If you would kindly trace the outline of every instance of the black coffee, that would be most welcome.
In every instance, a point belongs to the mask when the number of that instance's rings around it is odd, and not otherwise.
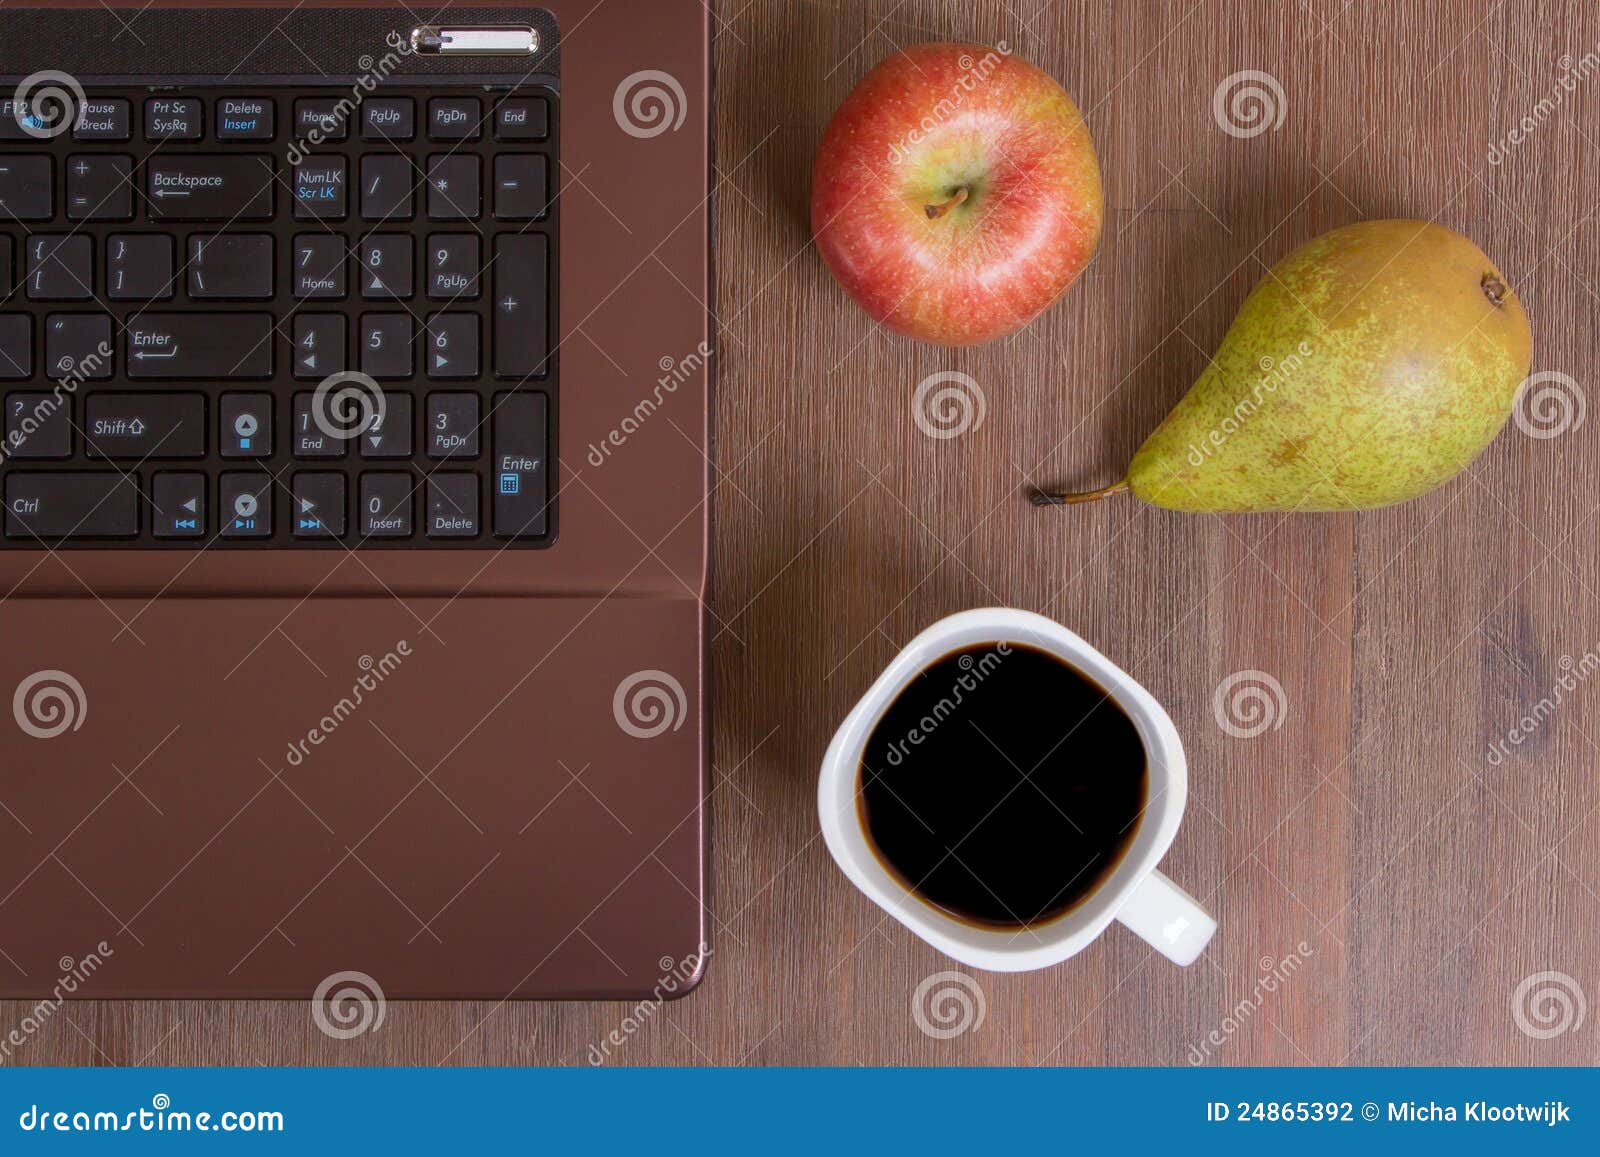
[[[1015,928],[1040,923],[1068,911],[1094,890],[1127,852],[1146,802],[1148,773],[1144,748],[1133,722],[1096,683],[1050,654],[1021,644],[990,644],[953,652],[923,671],[894,701],[872,732],[862,757],[860,819],[885,866],[923,899],[961,920],[982,926]]]

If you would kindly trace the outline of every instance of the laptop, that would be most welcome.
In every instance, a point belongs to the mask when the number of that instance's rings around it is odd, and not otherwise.
[[[0,8],[0,492],[0,702],[0,976],[0,998],[310,998],[351,982],[392,998],[629,998],[693,988],[706,961],[711,300],[710,14],[700,0],[558,0],[547,5],[59,5]]]

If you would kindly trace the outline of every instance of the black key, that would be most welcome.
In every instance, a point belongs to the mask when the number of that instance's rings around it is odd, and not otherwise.
[[[127,141],[131,134],[131,104],[127,99],[107,98],[88,98],[81,103],[72,131],[74,139],[82,141]]]
[[[83,235],[36,235],[27,240],[27,297],[37,300],[87,300],[93,296],[93,238]]]
[[[504,220],[541,220],[547,213],[549,204],[547,166],[546,157],[530,154],[499,155],[495,161],[495,217]]]
[[[273,237],[267,234],[193,234],[189,240],[188,287],[190,296],[198,300],[227,299],[270,299],[274,293]]]
[[[127,320],[124,363],[128,378],[206,379],[211,378],[271,378],[273,361],[274,318],[266,313],[215,312],[200,314],[164,313],[141,313]]]
[[[0,449],[0,456],[27,459],[67,458],[72,454],[73,438],[71,398],[66,395],[58,396],[54,393],[16,393],[6,395],[4,402],[5,418],[5,444]]]
[[[45,321],[45,371],[56,378],[74,377],[82,380],[108,379],[112,374],[112,318],[103,314],[52,314]]]
[[[145,137],[151,141],[198,141],[203,135],[203,110],[201,100],[189,98],[153,97],[145,101]]]
[[[361,270],[361,295],[366,298],[393,299],[409,298],[413,292],[413,254],[411,237],[400,234],[373,234],[363,239],[356,248],[357,260]]]
[[[13,262],[13,245],[12,238],[8,235],[2,235],[0,239],[0,299],[9,293],[13,284],[12,278]]]
[[[152,486],[152,532],[156,538],[196,538],[206,534],[206,504],[207,476],[202,473],[178,472],[159,472],[154,475]]]
[[[348,134],[348,126],[344,116],[340,113],[338,101],[331,99],[300,99],[294,103],[295,131],[299,136],[308,140],[314,145],[324,142],[344,141]]]
[[[20,221],[47,220],[53,215],[53,190],[51,160],[48,156],[24,155],[0,155],[0,220],[12,219]]]
[[[479,324],[476,314],[435,314],[427,323],[424,358],[428,377],[436,379],[476,378],[479,373]]]
[[[65,184],[67,217],[71,220],[129,220],[133,215],[132,157],[113,155],[73,155],[67,159]]]
[[[471,300],[479,297],[479,240],[476,234],[435,234],[426,238],[428,265],[427,294],[430,298]]]
[[[110,236],[107,241],[107,290],[111,300],[166,300],[174,296],[174,242],[172,237],[161,234],[120,234]]]
[[[413,363],[411,345],[413,336],[412,317],[408,314],[368,314],[362,316],[359,346],[361,371],[375,378],[404,378],[412,376]]]
[[[493,529],[496,537],[541,537],[547,531],[547,399],[540,393],[496,394],[491,420],[493,424]]]
[[[344,536],[346,527],[345,476],[337,473],[296,473],[292,480],[293,511],[291,523],[293,536],[303,538],[339,538]]]
[[[271,141],[275,135],[275,104],[270,98],[220,98],[217,108],[216,135],[219,141]]]
[[[86,400],[84,429],[87,455],[93,458],[138,459],[149,457],[161,459],[203,458],[206,444],[205,396],[197,393],[116,393],[92,393]]]
[[[463,219],[471,220],[478,218],[481,212],[480,183],[480,161],[473,155],[452,154],[430,156],[428,160],[428,216],[434,220]]]
[[[346,176],[346,161],[342,158],[310,157],[295,166],[293,175],[294,215],[297,220],[343,220],[347,215]]]
[[[412,516],[414,481],[411,475],[404,473],[370,473],[361,475],[358,515],[360,535],[365,538],[407,538],[413,534]]]
[[[342,299],[346,294],[345,275],[346,255],[343,238],[328,234],[304,234],[295,236],[293,246],[293,294],[298,299]]]
[[[456,538],[475,537],[480,533],[478,479],[475,474],[448,473],[434,473],[427,481],[427,512],[425,528],[429,538]]]
[[[137,536],[139,496],[136,477],[115,471],[33,473],[12,470],[5,479],[5,531],[6,537],[49,540],[71,537],[130,537]]]
[[[476,98],[433,98],[428,105],[429,136],[436,140],[476,140],[480,137],[481,107]]]
[[[548,106],[544,98],[507,98],[497,107],[495,117],[495,133],[497,138],[503,140],[543,140],[548,134]]]
[[[0,140],[11,141],[45,140],[59,135],[65,127],[63,120],[67,111],[60,102],[52,99],[18,100],[9,96],[0,100]],[[33,94],[35,98],[42,97],[47,90],[41,90]]]
[[[414,102],[409,98],[367,99],[362,106],[362,138],[366,140],[408,141],[415,136],[414,115]]]
[[[151,220],[208,221],[233,222],[270,219],[273,215],[274,160],[269,154],[259,153],[163,155],[153,153],[146,166]]]
[[[225,458],[267,458],[273,454],[272,395],[265,393],[247,393],[229,392],[221,395],[219,406],[219,443],[221,456]]]
[[[363,156],[361,164],[361,216],[368,220],[404,220],[413,217],[416,175],[409,160],[404,155]]]
[[[292,454],[298,458],[341,458],[345,456],[347,439],[345,435],[354,420],[348,413],[332,413],[324,409],[319,416],[318,405],[333,406],[337,391],[328,393],[320,404],[314,393],[298,393],[294,395],[290,443]]]
[[[27,379],[32,371],[31,320],[30,316],[19,314],[0,314],[0,379]]]
[[[221,474],[219,482],[221,533],[223,538],[264,538],[272,535],[272,493],[273,479],[265,473],[230,473]]]
[[[412,453],[413,427],[412,398],[410,394],[385,391],[382,411],[373,410],[371,419],[362,431],[358,445],[361,457],[370,459],[409,458]]]
[[[476,393],[432,393],[427,396],[427,414],[424,429],[427,456],[431,458],[473,458],[479,454],[479,399]]]
[[[495,293],[493,333],[495,375],[520,378],[530,375],[544,375],[548,348],[547,296],[549,276],[547,239],[539,233],[497,236],[494,270]]]
[[[294,350],[292,372],[294,378],[302,380],[319,380],[347,369],[345,317],[334,314],[296,314],[293,335]]]

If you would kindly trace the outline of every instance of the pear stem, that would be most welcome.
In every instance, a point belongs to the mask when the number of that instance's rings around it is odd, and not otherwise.
[[[1093,491],[1073,493],[1057,493],[1035,489],[1030,494],[1030,502],[1036,506],[1073,505],[1100,501],[1106,498],[1131,490],[1129,481],[1125,478],[1117,483]]]
[[[941,204],[930,204],[925,207],[925,213],[930,220],[935,220],[941,218],[951,210],[966,201],[969,195],[969,190],[965,185],[957,188],[953,196]]]

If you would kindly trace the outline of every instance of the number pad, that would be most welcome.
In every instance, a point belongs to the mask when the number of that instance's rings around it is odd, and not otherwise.
[[[361,293],[364,298],[404,299],[413,296],[412,242],[410,236],[394,234],[375,234],[363,239],[358,249],[358,259],[361,270]]]
[[[479,376],[479,323],[475,314],[439,314],[429,319],[424,353],[427,376],[433,379],[470,379]]]
[[[408,314],[368,314],[361,317],[360,367],[362,372],[376,379],[410,377],[412,373],[412,317]]]
[[[300,314],[295,317],[293,336],[293,377],[302,380],[320,380],[332,374],[344,371],[347,367],[345,356],[345,317],[335,314]]]
[[[471,393],[433,393],[428,396],[425,431],[427,455],[431,458],[473,458],[479,454],[479,396]]]

